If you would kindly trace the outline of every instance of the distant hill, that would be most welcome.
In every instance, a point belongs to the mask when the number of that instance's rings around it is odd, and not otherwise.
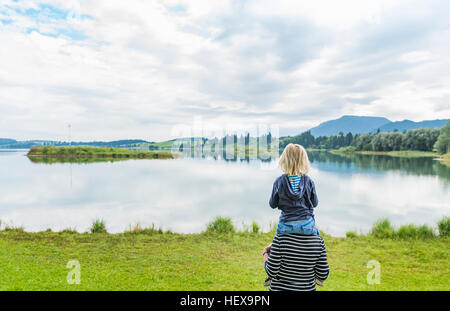
[[[442,128],[450,119],[438,119],[436,120],[428,120],[416,122],[409,120],[398,121],[389,123],[384,125],[379,128],[381,132],[391,132],[397,130],[400,132],[406,131],[411,129],[424,128]],[[377,129],[373,129],[375,130],[371,131],[376,133]]]
[[[382,117],[358,116],[345,115],[337,119],[328,121],[322,123],[318,126],[310,129],[311,133],[314,137],[323,136],[331,136],[339,134],[340,131],[346,134],[350,132],[354,134],[365,133],[371,132],[372,130],[380,127],[389,123],[393,123],[389,119]]]
[[[7,138],[0,138],[0,145],[12,144],[17,142],[16,140]]]
[[[396,130],[401,132],[419,128],[442,128],[450,119],[444,119],[428,120],[417,122],[409,120],[397,121],[393,122],[386,118],[382,117],[356,116],[345,115],[337,119],[324,122],[318,126],[310,129],[311,133],[314,137],[323,136],[331,136],[338,135],[340,131],[346,134],[350,131],[352,134],[371,133],[376,133],[379,128],[381,132],[392,132]]]

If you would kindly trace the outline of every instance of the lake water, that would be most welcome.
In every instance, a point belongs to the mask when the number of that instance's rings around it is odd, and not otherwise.
[[[75,228],[80,232],[87,231],[94,218],[104,218],[109,232],[122,232],[131,225],[139,223],[143,226],[155,225],[175,232],[192,233],[203,231],[210,220],[219,215],[231,217],[239,228],[256,220],[265,231],[278,220],[280,211],[269,208],[268,201],[274,179],[282,173],[273,162],[247,161],[230,161],[210,159],[185,158],[172,160],[135,160],[81,164],[60,163],[54,164],[34,164],[25,156],[26,150],[12,151],[0,150],[0,219],[4,225],[24,226],[26,231],[40,231],[49,228],[56,231],[68,228]],[[319,199],[319,205],[315,213],[319,228],[334,236],[344,236],[346,231],[368,232],[376,220],[387,216],[395,226],[408,223],[433,225],[445,215],[450,215],[450,169],[431,158],[397,158],[385,156],[366,156],[360,155],[350,158],[323,152],[309,152],[311,163],[310,175],[315,182]]]

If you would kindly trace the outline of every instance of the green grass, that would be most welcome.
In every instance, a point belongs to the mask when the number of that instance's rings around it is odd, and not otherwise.
[[[446,237],[450,236],[450,217],[445,217],[439,221],[438,224],[439,235],[445,237]]]
[[[30,233],[10,230],[0,232],[0,290],[267,290],[262,285],[265,278],[261,253],[263,248],[272,241],[273,233],[195,234],[165,234],[157,233],[147,234],[143,232],[132,234],[99,234],[64,232],[48,232]],[[424,240],[408,239],[403,240],[381,239],[370,236],[354,236],[350,238],[336,238],[324,234],[331,274],[322,290],[450,290],[450,277],[447,272],[450,265],[449,237]],[[377,260],[381,265],[381,284],[369,285],[366,280],[369,270],[366,266],[369,260]],[[71,284],[66,281],[69,270],[66,266],[70,260],[78,260],[81,268],[81,284]]]
[[[126,234],[135,234],[133,235],[140,234],[148,234],[146,235],[155,234],[162,234],[163,232],[164,231],[160,228],[156,228],[154,224],[151,225],[153,226],[146,228],[147,227],[142,227],[138,222],[136,225],[132,226],[130,225],[129,229],[124,232]],[[169,232],[166,233],[170,233],[170,230]]]
[[[155,146],[161,149],[166,149],[170,150],[171,149],[174,142],[174,140],[171,140],[167,141],[159,142],[151,144],[153,146]]]
[[[352,146],[348,146],[346,147],[342,147],[337,150],[333,150],[330,152],[338,153],[342,153],[346,154],[357,153],[356,147]]]
[[[205,232],[200,234],[177,234],[154,227],[145,228],[138,224],[119,234],[106,233],[106,223],[100,219],[93,221],[90,233],[78,233],[72,227],[59,232],[46,231],[34,233],[25,232],[23,227],[4,227],[0,234],[0,290],[268,290],[262,286],[265,275],[261,253],[262,249],[272,241],[275,227],[268,233],[261,233],[256,221],[244,232],[237,232],[230,218],[217,217],[209,223]],[[450,276],[447,272],[450,265],[450,217],[445,217],[438,223],[439,235],[435,235],[432,228],[425,226],[404,225],[396,230],[387,219],[378,220],[367,235],[359,235],[353,231],[347,232],[345,239],[322,234],[326,245],[331,273],[322,290],[450,290]],[[381,284],[371,284],[367,283],[368,261],[379,261],[381,268]],[[68,261],[80,263],[81,284],[68,284],[67,276],[71,269],[67,267]]]

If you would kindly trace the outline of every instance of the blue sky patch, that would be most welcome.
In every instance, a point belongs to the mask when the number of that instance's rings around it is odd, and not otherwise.
[[[188,10],[187,9],[185,6],[181,5],[176,5],[178,6],[168,7],[169,11],[177,13],[184,13]]]
[[[38,9],[29,9],[25,10],[11,6],[3,6],[6,10],[6,18],[0,19],[0,23],[5,25],[14,23],[14,20],[8,18],[8,10],[22,16],[26,16],[34,20],[39,25],[50,25],[55,24],[56,27],[49,33],[39,31],[40,27],[31,27],[26,29],[25,33],[29,34],[35,31],[43,35],[56,38],[61,35],[69,38],[73,40],[85,40],[87,37],[82,31],[74,29],[70,23],[64,23],[65,20],[69,21],[70,18],[74,18],[82,20],[89,19],[95,19],[91,16],[86,14],[73,14],[74,12],[70,10],[64,10],[54,6],[46,4],[40,4]]]
[[[39,5],[39,10],[33,9],[29,9],[25,11],[25,15],[32,17],[41,18],[43,14],[46,18],[59,20],[66,19],[70,12],[71,11],[65,11],[49,5],[40,4],[42,5]]]
[[[68,37],[73,40],[83,40],[87,39],[87,36],[81,31],[80,31],[73,29],[60,29],[56,31],[58,33],[45,33],[38,30],[40,29],[34,28],[28,28],[26,31],[27,35],[28,34],[32,33],[34,31],[42,35],[51,37],[56,38],[60,37],[58,36],[63,36]]]
[[[60,34],[70,38],[73,40],[83,40],[87,39],[87,36],[81,31],[73,29],[63,29],[65,30],[60,30],[59,33]]]
[[[13,21],[9,19],[1,19],[0,22],[5,25],[11,24]]]

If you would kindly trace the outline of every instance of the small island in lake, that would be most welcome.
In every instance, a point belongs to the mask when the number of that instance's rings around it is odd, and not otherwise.
[[[119,148],[80,146],[36,146],[31,148],[27,154],[28,158],[33,162],[40,163],[71,162],[85,162],[108,161],[114,161],[130,159],[174,159],[176,156],[170,152],[157,151],[149,152],[136,151]]]

